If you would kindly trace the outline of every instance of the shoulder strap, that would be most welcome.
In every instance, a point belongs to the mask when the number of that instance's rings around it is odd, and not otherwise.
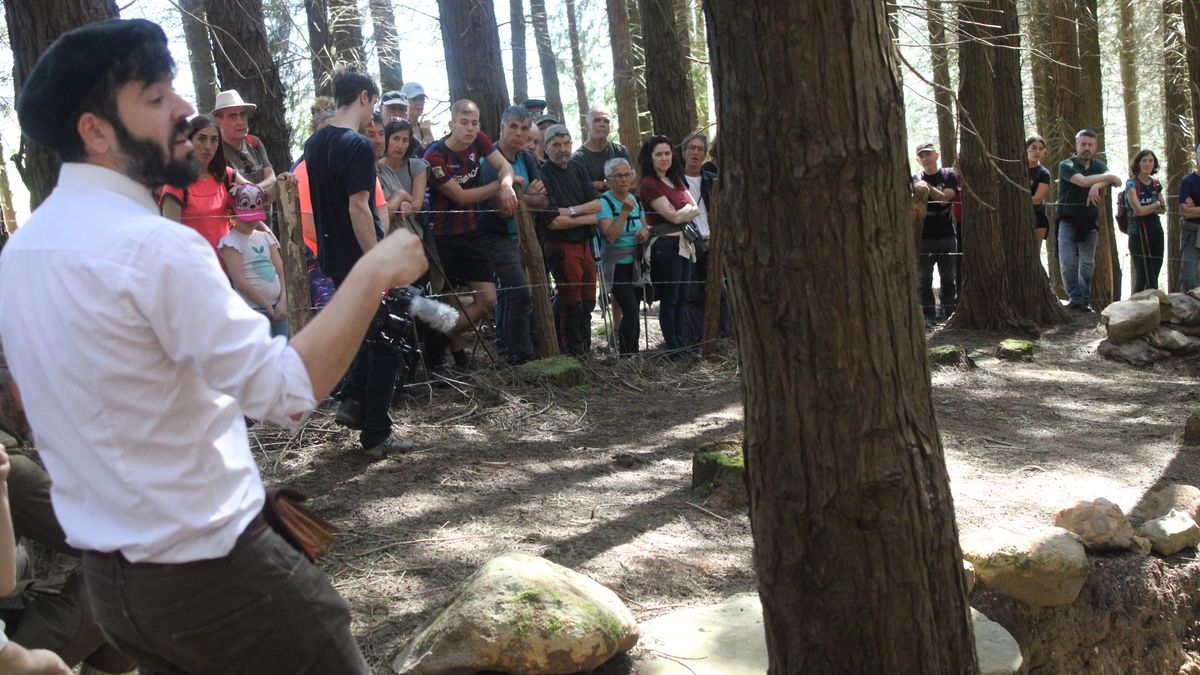
[[[614,214],[619,214],[620,206],[615,200],[609,193],[601,193],[601,198],[609,205],[610,209],[614,209]]]
[[[245,138],[247,142],[250,147],[256,149],[258,148],[258,144],[257,140],[253,135],[247,134]]]

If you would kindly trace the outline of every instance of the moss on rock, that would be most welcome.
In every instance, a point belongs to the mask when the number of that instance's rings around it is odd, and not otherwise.
[[[996,357],[1001,360],[1012,361],[1032,361],[1034,357],[1034,347],[1032,341],[1020,339],[1006,339],[999,344],[995,353]]]
[[[934,366],[955,367],[964,370],[970,370],[975,368],[976,364],[967,353],[965,347],[958,345],[941,345],[929,348],[929,360]]]
[[[531,361],[519,367],[516,371],[527,379],[540,381],[544,381],[563,386],[585,386],[589,384],[586,370],[577,359],[567,356],[556,356]]]

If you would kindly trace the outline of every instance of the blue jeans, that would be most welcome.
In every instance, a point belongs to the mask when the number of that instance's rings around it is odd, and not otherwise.
[[[531,335],[532,299],[517,243],[509,238],[489,233],[486,237],[488,252],[497,280],[497,303],[495,311],[495,321],[498,352],[511,362],[522,363],[535,357]]]
[[[659,313],[660,327],[665,342],[664,347],[669,350],[680,349],[686,347],[687,282],[691,280],[692,261],[678,255],[679,237],[663,237],[656,240],[652,246],[651,255],[651,273],[655,297],[660,303]]]
[[[1095,255],[1098,233],[1095,228],[1085,234],[1081,240],[1076,238],[1079,228],[1090,228],[1094,224],[1065,219],[1061,220],[1058,232],[1058,253],[1063,283],[1071,303],[1086,305],[1089,299],[1095,262]]]
[[[1197,267],[1200,262],[1200,251],[1198,237],[1200,229],[1194,228],[1189,228],[1187,222],[1181,225],[1181,251],[1182,255],[1180,275],[1181,292],[1186,292],[1200,285],[1197,272]]]

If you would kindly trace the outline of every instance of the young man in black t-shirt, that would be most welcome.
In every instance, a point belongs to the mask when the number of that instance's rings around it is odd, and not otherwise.
[[[918,289],[926,325],[930,326],[939,319],[932,285],[934,265],[938,268],[941,286],[941,319],[946,319],[953,313],[957,298],[956,268],[957,264],[957,248],[952,210],[958,188],[957,178],[953,170],[938,167],[939,154],[933,143],[925,143],[917,147],[917,157],[923,171],[912,177],[914,189],[928,188],[928,206],[922,230],[918,259],[919,279]]]
[[[369,76],[351,67],[335,73],[332,83],[337,110],[329,124],[311,136],[304,146],[318,246],[318,262],[323,273],[340,289],[355,262],[383,238],[383,231],[373,198],[376,184],[375,150],[372,141],[361,133],[371,120],[380,91]],[[400,363],[396,353],[391,347],[377,340],[370,330],[354,361],[340,393],[341,401],[335,420],[340,424],[359,429],[362,448],[370,458],[381,458],[391,452],[402,452],[412,449],[412,444],[393,437],[388,412]]]

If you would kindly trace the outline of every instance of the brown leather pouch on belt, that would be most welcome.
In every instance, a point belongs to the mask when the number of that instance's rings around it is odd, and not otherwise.
[[[330,523],[304,507],[299,503],[308,500],[306,496],[291,488],[268,488],[263,509],[264,518],[271,528],[299,551],[313,561],[322,554],[340,530]]]

